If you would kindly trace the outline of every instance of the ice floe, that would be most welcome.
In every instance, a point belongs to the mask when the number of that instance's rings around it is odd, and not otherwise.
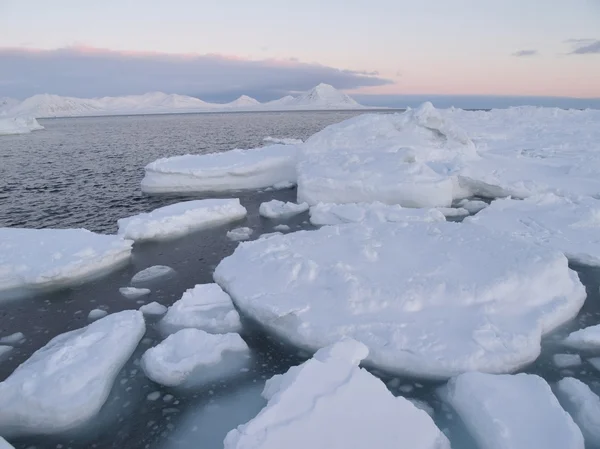
[[[587,360],[596,370],[600,371],[600,357],[592,357],[594,358],[590,358]]]
[[[496,375],[473,372],[462,374],[452,379],[440,392],[443,399],[450,404],[461,418],[479,448],[492,449],[530,449],[534,448],[555,449],[584,449],[584,440],[580,430],[569,415],[560,405],[546,381],[539,376],[526,374],[508,375]]]
[[[239,199],[206,199],[178,203],[159,208],[151,212],[136,215],[118,220],[118,234],[125,238],[137,241],[166,239],[179,237],[188,233],[238,220],[246,216],[247,210],[240,204]]]
[[[264,147],[248,150],[237,149],[225,152],[200,155],[186,155],[160,159],[145,166],[145,176],[141,184],[143,191],[149,193],[184,192],[223,191],[246,189],[254,189],[272,186],[284,182],[296,183],[296,170],[297,150],[295,145],[272,145]]]
[[[124,287],[119,288],[119,293],[123,296],[128,299],[136,299],[143,296],[149,295],[151,292],[151,290],[147,288]],[[139,280],[135,282],[145,282],[140,280]]]
[[[263,139],[264,142],[267,142],[275,144],[294,145],[298,145],[303,143],[304,142],[300,139],[292,138],[279,138],[268,136]]]
[[[475,214],[487,207],[488,207],[488,203],[480,200],[470,200],[466,199],[459,202],[458,205],[466,210],[470,214]]]
[[[83,229],[46,229],[0,228],[0,292],[5,291],[16,294],[33,290],[58,288],[70,285],[104,273],[126,262],[131,254],[132,241],[124,239],[118,236],[97,234]]]
[[[555,248],[563,252],[569,259],[579,263],[600,266],[600,200],[588,197],[572,198],[559,197],[553,194],[546,194],[533,196],[524,200],[502,199],[494,201],[486,208],[473,217],[467,218],[466,222],[480,225],[492,229],[505,232],[542,245]]]
[[[240,227],[231,230],[226,233],[227,238],[233,241],[241,241],[250,239],[253,232],[252,228],[246,227]]]
[[[147,350],[142,357],[141,365],[148,377],[155,382],[167,386],[187,386],[204,384],[239,373],[240,369],[247,365],[250,355],[250,350],[242,338],[237,333],[217,334],[211,334],[202,330],[190,328],[181,330],[169,336],[156,346]]]
[[[59,335],[37,351],[4,381],[0,383],[0,433],[6,436],[26,434],[45,434],[58,433],[81,425],[96,415],[106,400],[116,376],[133,352],[146,330],[142,314],[137,311],[124,311],[107,316],[85,327]]]
[[[6,117],[0,116],[0,135],[22,134],[26,134],[36,130],[42,130],[45,128],[38,123],[36,119],[31,117]]]
[[[167,311],[167,307],[155,301],[148,304],[143,305],[138,309],[145,315],[162,315],[166,313]]]
[[[346,340],[320,350],[308,361],[268,380],[263,391],[263,396],[268,402],[256,417],[228,433],[224,443],[224,449],[301,449],[305,448],[324,449],[376,448],[381,449],[403,448],[418,449],[450,449],[450,443],[427,414],[402,397],[394,397],[380,380],[357,365],[366,357],[368,350],[363,344],[350,340]],[[376,410],[378,413],[365,413],[365,410]]]
[[[581,365],[582,361],[580,355],[576,354],[554,354],[552,358],[555,365],[559,368],[566,368]]]
[[[4,438],[0,437],[0,449],[15,449],[12,445],[7,442]]]
[[[180,299],[170,306],[166,314],[160,323],[161,329],[169,334],[183,328],[197,328],[212,333],[224,333],[237,332],[241,330],[240,316],[236,310],[229,295],[223,291],[219,285],[213,283],[209,284],[199,284],[192,288],[185,291]]]
[[[372,203],[354,203],[340,204],[320,203],[310,207],[310,222],[315,225],[332,225],[350,223],[357,223],[366,221],[377,222],[426,222],[445,221],[444,215],[439,211],[435,209],[422,209],[404,208],[398,205],[387,205],[380,202]]]
[[[600,398],[584,383],[574,378],[569,377],[561,380],[557,383],[556,394],[560,402],[566,411],[570,414],[581,430],[587,443],[595,446],[600,445]]]
[[[298,204],[290,202],[284,202],[277,200],[272,200],[268,202],[262,203],[259,208],[259,214],[264,217],[272,219],[285,219],[290,217],[307,211],[309,207],[307,203],[302,203]]]
[[[280,224],[273,227],[273,230],[277,232],[288,232],[291,230],[290,226],[289,226],[285,224]]]
[[[576,316],[586,298],[585,290],[576,273],[568,268],[568,261],[561,252],[520,241],[478,226],[442,222],[438,223],[378,223],[326,226],[315,231],[304,231],[243,243],[217,266],[213,277],[230,295],[240,310],[280,337],[306,350],[316,350],[347,335],[366,344],[370,350],[366,363],[397,373],[430,378],[445,378],[466,371],[509,372],[535,360],[540,352],[540,340],[543,335]]]
[[[5,345],[1,345],[0,343],[0,360],[1,360],[13,350],[13,347],[11,346]]]
[[[596,350],[600,349],[600,324],[596,325],[590,326],[571,333],[563,340],[563,344],[569,347],[580,350]]]
[[[88,320],[91,321],[95,321],[99,319],[103,318],[108,315],[108,311],[101,309],[94,309],[89,312],[88,316]]]
[[[465,217],[471,214],[469,212],[467,209],[460,207],[439,207],[434,210],[436,210],[441,213],[446,217],[448,218],[461,217]]]
[[[0,344],[16,345],[21,343],[25,341],[25,335],[21,332],[17,332],[0,338]]]
[[[147,268],[137,273],[132,277],[131,282],[133,284],[142,284],[154,281],[155,280],[173,276],[175,274],[175,270],[170,267],[162,265],[156,265]],[[137,288],[133,290],[130,287],[125,294],[129,294],[130,299],[134,295],[133,297],[145,295],[149,293],[145,291],[146,289]],[[125,291],[120,289],[122,295]]]

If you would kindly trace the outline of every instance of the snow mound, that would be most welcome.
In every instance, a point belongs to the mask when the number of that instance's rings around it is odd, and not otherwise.
[[[271,201],[262,203],[259,208],[259,214],[264,217],[272,219],[286,219],[298,214],[302,213],[310,209],[307,203],[296,204],[291,202],[284,202],[277,200],[271,200]]]
[[[253,232],[252,228],[246,227],[240,227],[231,230],[226,233],[227,238],[233,241],[241,241],[250,239]]]
[[[577,315],[585,299],[585,290],[576,273],[568,268],[568,260],[559,252],[523,242],[476,226],[442,222],[438,223],[369,223],[326,226],[314,231],[303,231],[243,243],[217,266],[213,278],[231,297],[240,310],[280,337],[306,350],[316,350],[349,335],[367,345],[371,352],[365,362],[385,370],[424,378],[446,378],[465,371],[508,372],[535,360],[539,354],[541,336]]]
[[[167,386],[180,386],[191,382],[196,385],[200,382],[204,384],[224,377],[226,373],[235,374],[246,365],[250,356],[250,350],[242,338],[238,334],[232,333],[214,335],[198,329],[183,329],[169,336],[162,342],[156,346],[147,350],[143,355],[141,366],[148,377],[155,382]]]
[[[563,407],[570,414],[581,430],[587,443],[595,446],[600,445],[600,397],[593,393],[589,387],[575,378],[568,377],[561,380],[557,383],[556,394]]]
[[[563,344],[569,347],[580,350],[595,350],[600,349],[600,324],[592,326],[570,333],[563,341]]]
[[[97,234],[83,229],[46,229],[0,228],[0,291],[17,291],[39,289],[61,288],[106,272],[126,262],[130,258],[132,242],[117,236]]]
[[[562,251],[569,259],[582,264],[600,266],[600,200],[587,197],[573,198],[560,197],[553,194],[545,194],[533,196],[524,200],[503,199],[492,202],[490,206],[479,212],[476,216],[467,218],[465,222],[476,224],[495,230],[500,231]]]
[[[294,98],[286,103],[288,107],[293,106],[294,109],[342,109],[346,108],[350,109],[359,108],[363,107],[350,97],[329,84],[321,83],[312,89]]]
[[[29,434],[47,434],[63,432],[83,424],[96,415],[106,400],[116,376],[133,352],[146,330],[142,314],[137,311],[124,311],[109,315],[82,328],[59,335],[37,351],[14,371],[5,381],[0,383],[0,433],[6,436]]]
[[[303,143],[302,139],[290,138],[279,138],[268,136],[263,139],[264,142],[266,142],[274,144],[295,145],[299,145]]]
[[[36,119],[31,117],[6,117],[0,116],[0,135],[25,134],[29,133],[36,130],[42,130],[45,128],[38,123]]]
[[[145,315],[162,315],[166,313],[167,311],[167,307],[154,301],[148,304],[142,306],[138,309]]]
[[[144,213],[118,220],[118,234],[126,238],[137,241],[166,239],[179,237],[188,233],[238,220],[246,216],[247,211],[240,203],[239,199],[205,199],[199,200],[182,202],[159,208],[149,213]]]
[[[251,109],[255,109],[262,104],[259,101],[253,98],[246,95],[242,95],[233,101],[224,105],[225,106],[230,108],[245,109],[249,108]]]
[[[141,183],[142,191],[152,193],[222,191],[263,188],[284,182],[296,183],[296,168],[297,150],[295,145],[271,145],[260,148],[248,150],[237,149],[225,152],[200,155],[186,155],[160,159],[147,165],[145,169],[145,176]]]
[[[346,340],[319,351],[308,361],[268,380],[262,395],[268,402],[256,417],[228,433],[224,442],[224,449],[361,449],[366,448],[389,449],[405,448],[416,449],[450,449],[450,443],[427,414],[402,397],[395,398],[381,381],[365,370],[358,367],[359,362],[369,353],[364,345],[354,341]],[[378,411],[364,414],[364,410]]]
[[[582,361],[581,362],[581,357],[577,354],[554,354],[553,357],[553,363],[559,368],[566,368],[581,365]]]
[[[241,331],[240,316],[236,310],[230,297],[216,284],[198,284],[194,288],[186,290],[180,299],[171,306],[160,323],[162,329],[168,333],[172,333],[183,328],[197,328],[212,333],[232,333]]]
[[[136,299],[143,296],[149,295],[151,292],[151,290],[147,288],[124,287],[119,288],[119,293],[123,296],[128,299]],[[142,281],[137,281],[140,282]]]
[[[445,221],[445,216],[440,212],[434,209],[419,209],[403,208],[398,205],[387,205],[380,202],[372,203],[356,203],[340,204],[320,203],[314,206],[310,207],[310,222],[315,225],[333,225],[351,223],[358,223],[367,221],[374,222],[426,222]]]
[[[132,277],[131,282],[133,284],[142,284],[152,282],[156,280],[173,276],[175,272],[171,267],[160,265],[156,265],[147,268],[137,273]],[[124,296],[129,294],[128,298],[136,297],[148,294],[148,289],[134,288],[123,288],[119,290]]]
[[[441,395],[456,411],[479,447],[487,449],[530,449],[534,448],[555,449],[584,449],[584,441],[580,430],[568,414],[563,410],[546,381],[535,375],[524,374],[510,375],[493,375],[473,372],[462,374],[450,380],[447,386],[442,390]]]

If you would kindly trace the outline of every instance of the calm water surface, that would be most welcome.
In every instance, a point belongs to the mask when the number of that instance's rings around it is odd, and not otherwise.
[[[144,196],[139,188],[144,166],[156,158],[191,153],[202,153],[260,146],[266,136],[299,138],[304,139],[328,125],[355,116],[356,112],[295,112],[291,113],[243,113],[84,118],[40,120],[47,130],[26,135],[0,137],[0,226],[17,226],[35,228],[82,227],[98,232],[115,233],[117,219],[183,200],[209,196]],[[136,449],[219,448],[227,431],[255,416],[265,403],[259,395],[266,379],[303,361],[307,356],[267,335],[252,322],[245,322],[243,336],[253,351],[254,357],[249,371],[192,391],[182,391],[158,386],[144,376],[139,366],[141,354],[162,339],[149,319],[145,338],[118,377],[107,403],[94,421],[76,432],[49,437],[28,437],[11,441],[17,449],[94,448]],[[111,312],[140,307],[138,301],[123,298],[118,292],[138,270],[157,264],[169,265],[177,271],[176,276],[161,283],[143,302],[157,301],[167,306],[179,299],[184,291],[199,283],[211,283],[214,267],[238,245],[225,237],[226,230],[246,225],[254,229],[253,239],[282,222],[263,219],[257,214],[260,203],[274,198],[294,202],[296,191],[291,189],[281,191],[233,192],[219,197],[239,197],[249,216],[237,223],[197,232],[169,242],[135,244],[131,264],[98,280],[68,289],[13,301],[0,301],[0,336],[19,331],[25,334],[27,340],[13,351],[9,359],[0,362],[0,380],[4,379],[21,363],[54,336],[86,325],[89,311],[99,307]],[[600,377],[587,362],[572,370],[559,370],[551,363],[551,354],[559,351],[555,340],[569,329],[600,323],[600,270],[575,266],[587,288],[589,297],[577,320],[547,339],[542,356],[524,371],[538,374],[553,382],[567,375],[578,376],[600,394]],[[450,436],[454,447],[467,449],[475,447],[457,417],[434,397],[437,384],[410,379],[397,379],[376,371],[394,394],[424,400],[435,409],[435,422]],[[310,229],[307,213],[285,221],[293,230]],[[147,400],[148,393],[161,392],[158,400]]]

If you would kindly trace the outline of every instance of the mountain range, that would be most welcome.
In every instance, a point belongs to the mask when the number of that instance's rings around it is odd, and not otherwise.
[[[222,104],[206,102],[196,97],[158,92],[127,96],[94,98],[90,99],[44,94],[35,95],[20,102],[9,98],[0,98],[0,115],[9,116],[25,116],[41,118],[112,115],[152,114],[169,113],[202,112],[266,111],[313,110],[325,109],[334,110],[355,109],[364,107],[344,93],[327,84],[320,84],[312,89],[297,96],[287,96],[273,101],[262,103],[255,99],[244,95],[229,103]]]

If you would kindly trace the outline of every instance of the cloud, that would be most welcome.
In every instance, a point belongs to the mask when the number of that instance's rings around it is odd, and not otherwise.
[[[573,46],[573,50],[569,54],[575,55],[576,54],[580,55],[585,54],[600,54],[600,40],[594,39],[570,39],[564,42],[571,44]]]
[[[513,53],[512,52],[512,56],[519,57],[527,57],[536,56],[538,55],[538,51],[533,49],[526,49],[524,50],[520,50]]]
[[[0,48],[0,65],[3,69],[0,75],[0,96],[10,96],[22,98],[39,93],[52,93],[62,95],[89,97],[113,95],[139,94],[152,91],[196,95],[208,101],[228,101],[242,94],[252,95],[263,101],[277,98],[292,92],[306,90],[323,81],[340,89],[352,89],[369,86],[392,85],[392,81],[379,76],[376,72],[344,70],[313,63],[304,63],[293,59],[283,60],[250,60],[238,57],[212,54],[170,54],[150,52],[127,52],[79,46],[53,50]]]

